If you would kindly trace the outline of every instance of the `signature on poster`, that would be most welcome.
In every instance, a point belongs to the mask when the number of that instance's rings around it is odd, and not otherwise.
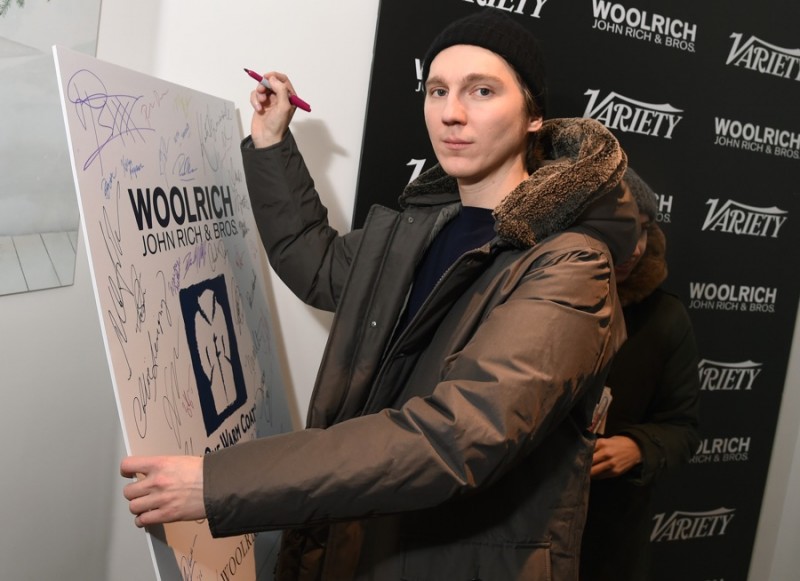
[[[202,570],[198,570],[199,576],[195,578],[195,568],[197,564],[194,555],[195,547],[197,540],[197,535],[195,535],[188,556],[181,556],[180,563],[181,574],[184,581],[192,581],[196,579],[200,581],[203,579]]]
[[[158,378],[159,379],[161,343],[162,338],[172,335],[173,323],[167,296],[167,280],[163,271],[158,271],[155,277],[161,281],[162,291],[156,316],[152,326],[146,331],[150,361],[138,376],[138,390],[133,399],[134,420],[139,438],[145,438],[147,434],[148,420],[148,405],[157,399]],[[172,354],[169,365],[173,367],[179,356],[178,340],[172,348]]]
[[[210,170],[215,172],[222,169],[222,164],[229,155],[233,141],[233,135],[229,133],[234,110],[226,106],[220,111],[213,113],[207,107],[205,113],[197,113],[196,117],[198,133],[200,140],[201,152],[203,161]]]
[[[138,126],[133,117],[134,108],[141,96],[122,94],[110,94],[100,77],[85,68],[72,74],[67,84],[67,98],[74,107],[76,115],[84,130],[94,136],[96,147],[83,162],[83,171],[87,170],[95,160],[99,159],[102,174],[104,173],[101,152],[109,143],[117,139],[144,139],[144,132],[154,129]]]
[[[112,274],[108,277],[106,289],[111,298],[110,307],[107,312],[114,334],[120,345],[127,370],[128,379],[132,378],[132,370],[127,353],[127,347],[129,339],[126,327],[128,320],[128,315],[126,307],[128,299],[133,300],[136,295],[134,289],[140,289],[140,281],[136,279],[132,281],[127,279],[125,274],[126,270],[135,273],[135,269],[128,270],[127,265],[123,260],[122,236],[118,208],[115,203],[113,215],[109,216],[108,208],[103,206],[103,214],[100,226],[107,255],[110,261]],[[140,292],[140,303],[136,306],[140,313],[144,310],[144,294]],[[119,201],[119,187],[116,194]]]

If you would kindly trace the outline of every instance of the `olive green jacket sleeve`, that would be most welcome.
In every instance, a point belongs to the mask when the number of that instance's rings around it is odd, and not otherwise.
[[[304,302],[319,309],[334,311],[346,279],[352,258],[360,240],[360,233],[356,231],[342,236],[328,224],[327,210],[321,201],[290,131],[281,142],[267,148],[255,149],[249,137],[242,142],[242,156],[248,168],[246,179],[254,216],[271,266],[288,287]]]

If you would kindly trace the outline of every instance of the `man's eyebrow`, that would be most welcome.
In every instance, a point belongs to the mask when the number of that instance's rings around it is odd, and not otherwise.
[[[469,84],[481,82],[491,82],[498,83],[502,82],[501,78],[494,75],[483,73],[471,73],[456,81],[465,84]],[[426,88],[432,85],[447,85],[447,81],[441,76],[438,75],[429,77],[425,84]]]

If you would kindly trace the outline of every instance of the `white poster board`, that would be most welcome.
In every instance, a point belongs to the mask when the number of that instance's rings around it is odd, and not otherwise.
[[[239,149],[240,136],[233,103],[110,64],[60,47],[53,47],[80,211],[100,319],[127,451],[133,455],[202,454],[262,435],[288,431],[291,425],[272,336],[271,319],[266,299],[261,245],[249,203]],[[158,579],[241,581],[270,577],[278,535],[273,533],[212,540],[206,521],[165,525],[148,535]]]

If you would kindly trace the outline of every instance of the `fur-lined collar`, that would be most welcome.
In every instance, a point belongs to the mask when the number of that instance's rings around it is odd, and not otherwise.
[[[546,120],[538,134],[537,150],[540,164],[530,177],[521,183],[495,209],[496,229],[498,236],[516,247],[530,247],[552,234],[563,230],[571,225],[596,201],[615,187],[625,172],[628,159],[615,137],[600,123],[592,119],[566,118]],[[459,200],[456,180],[449,176],[437,164],[408,185],[399,200],[401,206],[436,205]]]
[[[668,273],[666,261],[666,241],[663,233],[655,222],[651,222],[647,227],[648,239],[645,251],[638,263],[625,280],[617,284],[617,289],[621,304],[625,306],[640,302],[650,295],[666,278]]]

